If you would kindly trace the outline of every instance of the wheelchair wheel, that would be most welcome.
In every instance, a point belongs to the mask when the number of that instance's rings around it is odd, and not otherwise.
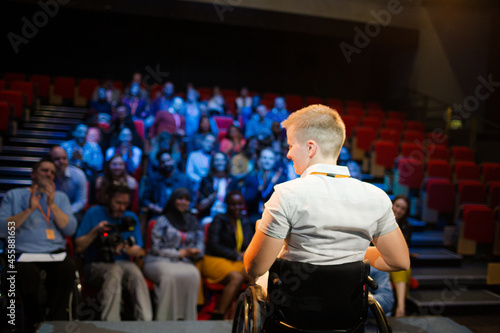
[[[254,286],[249,286],[239,297],[238,299],[234,321],[233,322],[232,333],[258,333],[262,332],[263,320],[261,305],[257,296],[257,292]]]
[[[371,293],[369,295],[369,306],[373,314],[377,324],[378,329],[380,333],[392,333],[392,329],[384,312],[382,308],[378,302],[375,299]]]

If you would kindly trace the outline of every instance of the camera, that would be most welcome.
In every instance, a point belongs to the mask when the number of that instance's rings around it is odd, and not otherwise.
[[[120,232],[129,231],[134,231],[136,224],[135,218],[128,216],[130,217],[123,217],[119,225],[107,225],[111,229],[105,232],[104,232],[98,236],[97,241],[98,252],[97,253],[97,261],[102,262],[106,262],[110,263],[114,262],[114,256],[121,254],[121,250],[116,249],[120,244],[131,246],[136,244],[135,238],[131,236],[124,240]]]

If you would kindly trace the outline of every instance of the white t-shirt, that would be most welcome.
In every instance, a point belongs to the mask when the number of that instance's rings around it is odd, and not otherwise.
[[[386,193],[373,185],[349,177],[348,167],[322,164],[316,164],[306,168],[301,177],[275,186],[275,192],[266,204],[262,218],[258,224],[258,229],[268,236],[285,240],[284,245],[278,257],[283,259],[321,265],[340,264],[363,260],[367,248],[374,237],[383,235],[398,228],[392,209],[392,204]],[[345,176],[340,178],[312,173],[316,172]]]

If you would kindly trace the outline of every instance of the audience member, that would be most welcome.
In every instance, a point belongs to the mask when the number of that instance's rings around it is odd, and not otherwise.
[[[148,154],[148,174],[152,171],[158,171],[159,163],[158,165],[157,155],[160,150],[171,151],[172,149],[172,137],[170,133],[166,132],[163,132],[158,135],[150,140],[150,150]]]
[[[183,115],[184,101],[179,97],[174,97],[171,107],[165,111],[158,111],[155,116],[154,122],[149,129],[149,138],[153,138],[160,133],[166,131],[172,135],[185,136],[185,119]]]
[[[221,140],[219,150],[225,154],[230,157],[236,153],[240,153],[246,141],[240,131],[238,127],[231,125],[227,131],[226,137]]]
[[[101,130],[97,127],[90,127],[87,132],[86,139],[87,142],[94,143],[98,145],[100,144],[101,140]]]
[[[246,142],[241,152],[233,156],[230,163],[231,169],[230,174],[238,181],[242,179],[248,175],[252,171],[253,171],[256,165],[259,153],[259,140],[255,137],[249,137]]]
[[[86,138],[88,127],[84,124],[78,124],[72,133],[73,139],[62,143],[61,147],[66,151],[69,163],[70,164],[83,170],[90,181],[95,179],[96,174],[102,170],[103,162],[103,155],[99,145],[91,142],[87,142]]]
[[[96,197],[96,203],[100,205],[104,205],[106,203],[105,200],[106,193],[110,186],[119,184],[127,186],[132,193],[136,192],[138,188],[138,184],[135,178],[129,175],[125,166],[125,163],[121,155],[115,155],[109,159],[106,163],[103,171],[103,175],[97,178],[95,185]]]
[[[224,114],[225,110],[225,101],[218,86],[214,86],[212,91],[212,95],[210,99],[208,100],[207,105],[207,111],[209,115],[220,114],[220,115]]]
[[[362,180],[362,171],[360,165],[356,162],[352,160],[350,161],[348,161],[346,165],[349,171],[351,178],[355,178],[359,180]]]
[[[392,287],[390,281],[389,277],[389,273],[378,270],[372,267],[370,269],[370,276],[378,285],[378,289],[374,290],[370,289],[371,294],[374,296],[375,300],[379,303],[387,317],[390,316],[394,303],[394,296]],[[370,308],[368,312],[368,317],[373,318],[374,316]]]
[[[395,317],[402,317],[406,315],[406,300],[409,296],[409,288],[411,276],[411,269],[405,270],[394,272],[390,272],[391,281],[394,285],[396,297],[396,302]],[[412,227],[407,220],[408,216],[409,216],[410,202],[408,198],[401,195],[394,197],[392,209],[397,222],[408,246],[411,245]]]
[[[252,117],[246,124],[245,131],[245,137],[248,138],[252,136],[258,136],[262,131],[266,131],[265,135],[269,135],[271,132],[272,124],[273,124],[272,120],[266,117],[268,111],[266,105],[259,105],[256,109],[256,113]]]
[[[90,101],[89,109],[88,109],[86,122],[91,126],[95,126],[104,119],[110,121],[112,113],[112,104],[107,100],[106,95],[106,90],[102,87],[98,89],[98,96],[97,100]]]
[[[105,134],[103,138],[102,146],[104,151],[108,149],[109,147],[113,147],[119,144],[119,136],[121,132],[124,128],[128,128],[132,134],[132,144],[136,146],[142,150],[144,147],[144,143],[137,130],[133,120],[129,113],[128,107],[123,104],[118,104],[115,109],[116,117],[113,122],[109,130],[104,132]]]
[[[202,178],[200,185],[198,195],[197,207],[202,224],[210,223],[215,215],[226,213],[226,206],[224,200],[226,195],[236,183],[229,173],[229,165],[227,156],[221,152],[216,152],[213,156],[211,162],[210,170],[207,176]]]
[[[119,89],[114,86],[114,82],[110,79],[105,79],[100,86],[96,87],[93,93],[92,97],[92,101],[97,101],[99,98],[99,89],[102,88],[105,90],[105,94],[107,102],[108,102],[113,106],[117,104],[119,102],[121,93]]]
[[[198,101],[199,93],[194,89],[192,88],[187,90],[185,108],[185,134],[188,138],[194,134],[198,131],[199,124],[200,122],[201,112]]]
[[[152,118],[155,117],[158,111],[164,111],[168,110],[171,106],[173,102],[174,94],[175,90],[174,86],[172,82],[166,82],[161,92],[161,95],[155,98],[152,102],[150,108]]]
[[[199,150],[191,152],[188,156],[186,167],[186,174],[191,182],[192,193],[197,193],[198,191],[200,182],[203,177],[207,176],[209,171],[212,157],[212,152],[214,148],[216,140],[215,136],[213,134],[207,133],[204,137]]]
[[[285,140],[283,143],[282,141],[281,151],[280,153],[276,153],[277,159],[276,166],[275,168],[279,170],[279,168],[283,170],[286,176],[286,180],[292,180],[298,177],[298,176],[295,171],[294,165],[292,160],[287,158],[288,151],[289,147],[288,143]]]
[[[344,146],[343,146],[340,151],[338,161],[338,165],[343,166],[347,166],[347,164],[350,160],[351,162],[351,155],[348,149]]]
[[[214,218],[212,223],[208,226],[208,233],[205,256],[200,268],[202,276],[207,278],[208,282],[213,283],[221,283],[225,285],[222,295],[219,302],[212,315],[212,319],[223,319],[224,316],[234,298],[239,294],[243,283],[252,283],[253,281],[247,274],[244,269],[242,259],[245,251],[253,235],[253,227],[242,215],[244,204],[243,196],[238,191],[233,191],[226,194],[227,213],[218,215]]]
[[[242,87],[240,91],[240,95],[236,98],[235,102],[237,111],[237,115],[239,115],[240,114],[242,109],[248,106],[251,107],[252,103],[252,99],[249,95],[249,91],[246,87]]]
[[[0,235],[12,235],[15,228],[15,249],[17,254],[30,253],[55,253],[64,252],[66,247],[66,237],[71,236],[75,233],[77,222],[73,215],[69,199],[63,192],[57,191],[54,182],[56,170],[53,162],[47,159],[43,159],[34,165],[31,173],[32,185],[27,188],[16,188],[8,191],[3,198],[0,208]],[[16,293],[22,301],[24,318],[24,331],[29,332],[35,332],[37,324],[45,320],[68,320],[68,309],[70,294],[74,286],[76,266],[70,257],[66,256],[62,261],[44,262],[15,262],[16,278]],[[41,270],[46,271],[45,284],[49,296],[46,302],[47,312],[41,307],[40,291],[42,287]],[[16,327],[23,327],[21,323],[16,323]]]
[[[245,179],[244,188],[243,192],[245,196],[245,200],[247,205],[247,213],[250,221],[254,223],[262,214],[264,205],[274,192],[274,186],[286,181],[286,176],[283,169],[276,169],[276,154],[269,148],[264,148],[260,153],[258,164],[258,168],[252,171]]]
[[[206,134],[210,133],[217,137],[218,131],[217,127],[215,123],[212,118],[205,115],[202,115],[200,118],[198,129],[194,134],[189,137],[186,137],[187,140],[188,138],[187,149],[188,154],[194,151],[201,149],[201,144]]]
[[[106,152],[106,160],[108,161],[115,155],[121,155],[126,165],[126,168],[129,174],[134,175],[139,166],[141,162],[142,154],[142,150],[136,146],[132,145],[132,133],[129,128],[125,127],[121,131],[118,138],[120,143],[115,147],[110,147]]]
[[[137,72],[134,72],[132,76],[132,80],[127,88],[128,89],[130,89],[136,83],[139,87],[139,91],[138,95],[140,99],[143,99],[147,101],[149,100],[149,95],[143,84],[143,78],[141,73]]]
[[[141,184],[142,188],[140,202],[142,207],[146,207],[149,212],[149,219],[161,213],[169,200],[173,192],[178,188],[190,188],[189,180],[187,176],[176,168],[175,162],[172,158],[169,152],[165,150],[162,150],[157,153],[156,159],[159,165],[158,170],[148,173]]]
[[[57,190],[65,193],[70,201],[71,205],[71,210],[78,222],[83,218],[84,211],[88,201],[88,188],[87,179],[83,171],[76,167],[69,165],[66,152],[61,146],[55,146],[50,149],[49,155],[55,166],[56,172],[54,180]]]
[[[272,121],[272,122],[276,122],[280,123],[284,120],[288,118],[289,114],[289,113],[286,108],[285,98],[281,97],[277,97],[275,100],[274,107],[271,111],[267,113],[266,117]]]
[[[86,283],[100,287],[102,291],[101,308],[101,320],[114,321],[120,321],[120,310],[122,299],[122,287],[129,288],[134,302],[135,320],[148,321],[152,319],[152,310],[148,288],[145,280],[139,268],[130,258],[143,256],[142,239],[138,218],[133,212],[126,210],[130,202],[130,189],[124,185],[109,186],[106,200],[107,206],[94,206],[87,211],[77,232],[75,242],[75,253],[81,253],[85,251],[84,258],[85,262],[83,271]],[[112,241],[117,233],[124,241],[116,243]]]
[[[257,111],[256,110],[259,105],[261,105],[261,99],[260,95],[253,95],[251,105],[242,107],[240,112],[241,120],[241,124],[240,124],[243,129],[245,129],[248,122]]]
[[[194,263],[203,257],[204,249],[204,235],[195,216],[189,212],[191,197],[188,188],[178,188],[172,194],[164,208],[162,214],[157,220],[151,232],[151,246],[144,260],[143,270],[146,277],[155,283],[154,293],[155,311],[155,320],[161,321],[170,320],[197,320],[197,303],[200,285],[200,274]]]
[[[122,103],[127,106],[133,119],[139,119],[146,120],[149,115],[149,106],[147,98],[142,97],[139,83],[134,82],[126,91],[124,96],[122,99]]]

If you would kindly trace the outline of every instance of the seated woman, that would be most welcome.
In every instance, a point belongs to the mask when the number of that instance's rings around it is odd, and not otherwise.
[[[135,174],[140,165],[142,156],[142,150],[132,144],[133,136],[132,131],[126,127],[121,130],[118,138],[119,142],[115,147],[111,147],[106,150],[106,160],[110,160],[114,155],[118,154],[122,155],[122,157],[125,163],[127,171],[131,174]]]
[[[406,300],[409,295],[409,288],[411,276],[411,269],[405,270],[394,272],[390,272],[390,279],[393,284],[396,295],[396,302],[395,317],[402,317],[406,315]],[[411,244],[412,226],[408,223],[407,218],[409,216],[410,202],[408,198],[401,195],[394,197],[392,209],[398,225],[403,235],[408,246]],[[415,256],[410,253],[410,257]]]
[[[212,319],[222,319],[234,298],[239,294],[243,283],[253,283],[252,279],[244,270],[242,259],[245,251],[253,235],[253,227],[241,216],[244,205],[243,196],[237,191],[231,191],[226,196],[225,201],[227,205],[227,213],[218,215],[214,218],[208,229],[208,237],[206,247],[206,254],[200,268],[202,276],[207,278],[209,283],[221,283],[225,285],[220,301],[213,313]]]
[[[96,200],[96,204],[106,204],[104,199],[107,188],[111,185],[120,183],[128,186],[132,194],[138,188],[138,184],[134,177],[129,175],[125,167],[125,164],[121,155],[115,155],[105,164],[103,172],[103,176],[98,177],[95,184]],[[133,197],[131,201],[133,203]]]
[[[213,217],[218,214],[222,214],[226,212],[226,205],[224,201],[226,194],[236,185],[232,177],[229,173],[229,165],[227,156],[223,153],[217,151],[214,155],[211,161],[210,171],[206,177],[202,178],[199,189],[197,207],[202,224],[206,224],[211,222]]]
[[[231,157],[235,154],[240,153],[245,144],[246,141],[239,129],[235,126],[231,124],[227,131],[226,137],[222,139],[220,145],[219,150],[227,155]]]
[[[186,146],[187,154],[197,150],[201,149],[201,143],[203,139],[206,134],[210,133],[217,137],[218,131],[217,127],[213,119],[205,115],[201,115],[199,123],[198,128],[196,132],[190,136],[185,138],[186,140]]]
[[[200,284],[200,274],[194,263],[203,257],[204,247],[204,237],[203,232],[200,228],[196,217],[189,212],[190,198],[189,190],[185,188],[178,188],[173,193],[166,205],[162,214],[158,219],[151,233],[151,247],[144,259],[143,271],[145,276],[155,283],[154,294],[154,301],[156,305],[155,320],[163,321],[168,320],[196,320],[197,312],[197,306]]]

